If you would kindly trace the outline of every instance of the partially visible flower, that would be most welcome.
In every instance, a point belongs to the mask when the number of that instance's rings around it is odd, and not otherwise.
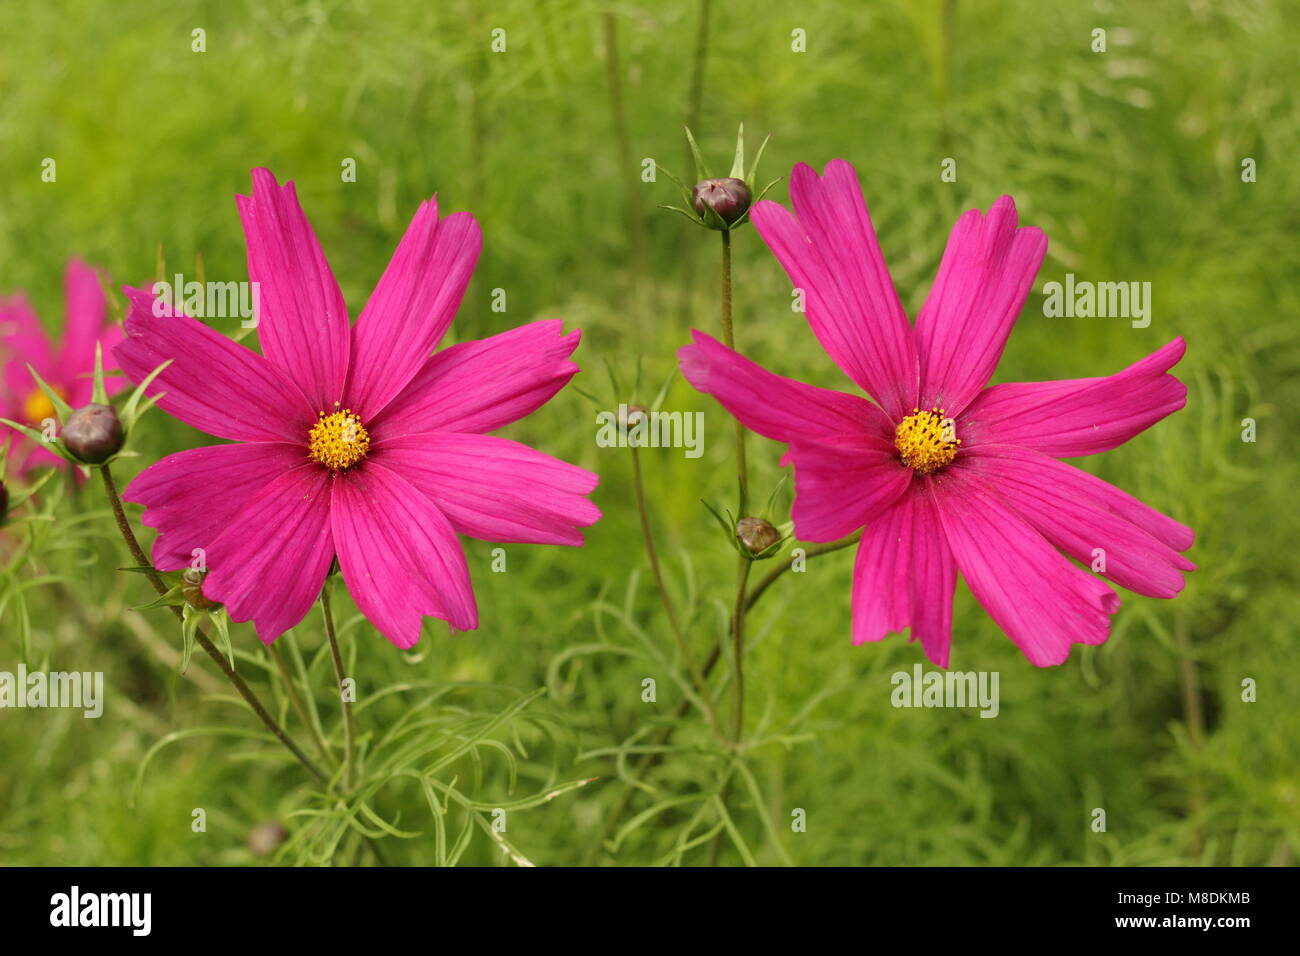
[[[831,542],[863,529],[855,563],[852,601],[854,642],[874,641],[908,628],[933,663],[945,668],[949,663],[953,593],[958,569],[983,607],[1034,665],[1062,664],[1074,643],[1102,644],[1120,603],[1113,590],[1066,559],[1068,554],[1119,585],[1150,597],[1171,598],[1183,588],[1193,531],[1107,483],[1056,459],[1108,452],[1185,405],[1187,389],[1167,371],[1185,354],[1180,337],[1112,377],[987,386],[1045,254],[1046,238],[1037,228],[1019,228],[1013,200],[1004,195],[987,214],[972,209],[957,220],[926,303],[912,327],[893,286],[852,166],[835,159],[820,177],[804,163],[793,168],[790,191],[795,214],[772,202],[758,202],[751,213],[756,228],[804,296],[807,321],[830,358],[878,404],[856,395],[818,388],[775,375],[700,332],[679,353],[683,374],[699,390],[713,395],[748,428],[788,446],[797,490],[791,516],[799,539]]]
[[[233,621],[251,621],[266,644],[306,616],[337,556],[345,584],[362,613],[393,643],[406,649],[418,641],[424,616],[438,617],[460,631],[477,627],[477,607],[459,534],[500,542],[582,545],[581,529],[601,516],[588,498],[598,476],[513,441],[486,434],[534,412],[559,391],[578,369],[569,358],[580,332],[562,333],[559,319],[535,322],[480,341],[465,341],[435,353],[465,292],[482,244],[477,222],[464,212],[440,220],[435,199],[422,203],[355,325],[350,324],[342,295],[293,189],[257,168],[251,197],[236,197],[247,240],[249,277],[260,285],[259,355],[189,317],[171,313],[146,290],[126,289],[132,304],[117,357],[125,373],[137,383],[166,360],[172,360],[149,389],[164,410],[199,429],[237,442],[180,452],[151,465],[126,490],[124,498],[146,505],[142,522],[159,530],[152,551],[155,567],[174,571],[189,565],[198,548],[205,557],[204,598],[224,604]]]
[[[105,370],[115,367],[110,359],[112,348],[122,339],[122,328],[107,322],[107,302],[96,270],[74,258],[65,269],[66,322],[61,342],[47,334],[22,293],[0,302],[0,355],[4,356],[0,385],[0,416],[41,430],[45,421],[58,421],[54,407],[26,368],[30,364],[48,385],[75,409],[91,402],[96,345],[102,347]],[[0,423],[0,440],[8,432],[15,436],[10,451],[10,467],[20,477],[33,467],[58,463],[60,458],[16,431]],[[126,385],[118,376],[105,379],[111,395]]]

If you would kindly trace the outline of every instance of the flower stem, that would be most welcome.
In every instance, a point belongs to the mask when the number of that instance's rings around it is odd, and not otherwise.
[[[724,344],[731,349],[735,348],[732,314],[732,280],[730,231],[725,229],[721,231],[722,243],[722,321]],[[736,463],[739,500],[738,518],[746,515],[748,490],[747,467],[745,444],[745,429],[739,419],[733,419],[735,428]]]
[[[776,565],[754,588],[747,597],[745,604],[746,610],[750,610],[764,592],[784,573],[791,569],[791,562],[783,562]],[[862,532],[858,531],[847,537],[837,541],[814,546],[806,549],[805,558],[810,558],[847,548],[860,540]]]
[[[351,789],[355,758],[355,732],[351,701],[342,691],[346,676],[335,629],[330,601],[330,587],[328,578],[320,595],[326,631],[337,676],[344,714],[346,749],[344,771],[344,783],[346,788]]]
[[[277,647],[272,643],[267,649],[282,679],[293,706],[299,717],[312,735],[315,744],[320,754],[327,762],[336,764],[337,762],[327,743],[309,714],[298,690]]]
[[[329,780],[274,719],[242,677],[235,671],[222,653],[212,642],[203,627],[196,629],[195,638],[270,732],[287,748],[304,768],[323,785]],[[139,544],[123,510],[119,495],[108,465],[102,465],[99,469],[120,532],[138,565],[147,569],[146,574],[158,595],[165,594],[168,589]],[[171,611],[180,621],[183,617],[180,608],[170,605]]]
[[[711,695],[704,675],[698,667],[677,617],[675,608],[663,577],[653,536],[646,502],[638,446],[631,447],[633,466],[634,488],[644,542],[652,573],[674,637],[680,653],[700,696],[708,720],[717,733],[719,726]]]

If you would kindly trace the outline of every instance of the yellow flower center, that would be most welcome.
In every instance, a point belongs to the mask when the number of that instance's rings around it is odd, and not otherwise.
[[[309,435],[310,458],[334,470],[344,470],[350,468],[366,457],[369,449],[370,439],[358,416],[349,409],[342,409],[327,415],[323,412],[319,413],[320,419],[311,429]]]
[[[34,388],[24,401],[23,412],[27,424],[38,425],[47,419],[56,418],[56,410],[52,402],[40,388]],[[62,389],[55,387],[56,393],[62,398],[66,400],[66,395]]]
[[[955,433],[955,425],[952,419],[947,417],[943,408],[932,409],[924,411],[914,408],[912,413],[897,425],[894,443],[904,463],[921,474],[928,474],[952,462],[961,443]]]

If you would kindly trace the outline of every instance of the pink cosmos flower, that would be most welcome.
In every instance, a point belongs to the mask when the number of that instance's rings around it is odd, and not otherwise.
[[[185,315],[172,315],[146,291],[126,288],[131,304],[124,342],[115,350],[122,369],[137,383],[166,359],[173,360],[149,390],[166,393],[158,404],[170,414],[208,433],[238,442],[180,452],[151,465],[126,489],[125,499],[145,504],[144,523],[158,529],[152,559],[161,570],[185,569],[199,553],[206,563],[205,597],[224,603],[234,621],[252,620],[261,639],[268,644],[306,616],[336,557],[353,600],[378,630],[400,648],[416,644],[424,616],[434,616],[461,630],[477,627],[477,607],[459,534],[501,542],[582,545],[582,528],[601,516],[587,496],[598,476],[515,442],[486,434],[535,411],[561,389],[578,369],[567,359],[579,342],[579,331],[563,335],[559,320],[539,321],[480,341],[467,341],[433,353],[453,319],[481,250],[480,227],[467,212],[439,219],[436,197],[421,204],[355,326],[291,183],[280,187],[269,170],[256,169],[251,197],[236,197],[246,236],[250,280],[260,284],[259,355]]]
[[[21,292],[0,303],[0,354],[5,356],[0,384],[0,416],[40,429],[43,421],[56,417],[55,408],[28,371],[29,363],[51,388],[75,409],[92,401],[96,344],[101,345],[105,369],[115,368],[110,351],[122,338],[122,329],[107,322],[106,299],[97,271],[80,260],[71,259],[64,272],[66,319],[62,346],[45,332],[32,308]],[[8,433],[14,434],[10,450],[10,472],[21,475],[35,467],[62,464],[62,459],[5,426],[0,425],[0,445]],[[114,376],[105,379],[110,395],[125,385]]]
[[[699,391],[712,394],[748,428],[787,445],[795,470],[794,530],[802,541],[834,541],[863,528],[854,569],[853,642],[875,641],[907,627],[936,666],[948,667],[953,597],[958,569],[979,602],[1034,665],[1046,666],[1065,662],[1073,643],[1103,644],[1120,600],[1109,587],[1068,560],[1064,554],[1090,565],[1104,555],[1104,577],[1140,594],[1170,599],[1181,590],[1194,532],[1122,491],[1057,459],[1095,454],[1117,447],[1186,404],[1186,387],[1167,372],[1185,353],[1181,337],[1111,377],[986,386],[1046,252],[1046,237],[1037,228],[1019,228],[1013,199],[1003,195],[986,215],[974,209],[958,218],[927,301],[912,327],[892,284],[852,165],[836,159],[821,177],[804,163],[793,168],[790,189],[795,215],[771,201],[755,205],[753,223],[803,295],[808,323],[831,359],[876,402],[776,376],[700,332],[679,353],[683,373]]]

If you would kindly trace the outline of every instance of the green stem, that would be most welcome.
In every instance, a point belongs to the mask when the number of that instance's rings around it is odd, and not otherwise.
[[[274,662],[281,677],[292,704],[299,717],[310,732],[321,756],[329,763],[337,763],[327,743],[317,727],[311,719],[300,694],[277,647],[273,644],[266,647]]]
[[[663,577],[651,526],[647,507],[638,447],[633,444],[632,450],[634,489],[645,547],[658,592],[680,653],[700,696],[707,718],[717,733],[719,728],[719,723],[705,676],[698,667],[677,617],[675,608]]]
[[[266,727],[293,755],[304,768],[321,783],[328,783],[328,778],[310,759],[274,719],[248,685],[210,639],[201,625],[196,631],[195,638]],[[157,594],[164,595],[168,589],[139,544],[123,510],[119,495],[108,465],[102,465],[99,470],[120,532],[138,566],[146,568],[146,574]],[[180,607],[169,606],[178,620],[184,619]]]
[[[791,562],[780,562],[759,582],[749,594],[745,603],[746,610],[751,609],[764,592],[783,574],[791,568]],[[859,531],[847,537],[837,541],[814,546],[807,549],[804,556],[806,559],[844,549],[860,541],[863,532]]]
[[[351,701],[343,692],[343,686],[346,676],[335,629],[329,597],[330,591],[328,579],[321,593],[320,600],[323,611],[326,630],[338,682],[338,689],[343,704],[346,744],[344,782],[346,788],[351,789],[355,760],[355,732]]]

